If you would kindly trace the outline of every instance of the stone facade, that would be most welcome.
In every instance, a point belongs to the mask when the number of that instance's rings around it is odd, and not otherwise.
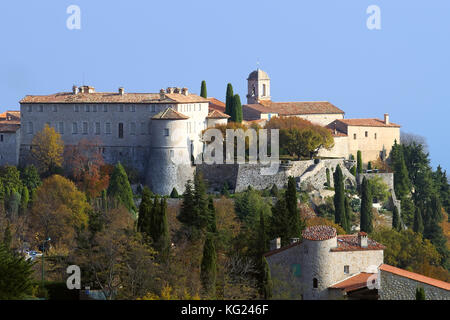
[[[20,141],[21,131],[19,127],[15,132],[5,131],[0,130],[0,166],[7,165],[18,165],[19,161]]]
[[[434,286],[389,272],[380,270],[379,273],[379,278],[380,285],[379,294],[380,300],[415,300],[416,290],[418,287],[422,287],[425,292],[426,300],[450,300],[450,291],[445,289]]]

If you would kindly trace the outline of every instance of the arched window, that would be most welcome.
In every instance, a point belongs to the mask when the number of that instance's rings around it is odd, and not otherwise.
[[[318,279],[317,278],[313,278],[313,288],[318,288]]]

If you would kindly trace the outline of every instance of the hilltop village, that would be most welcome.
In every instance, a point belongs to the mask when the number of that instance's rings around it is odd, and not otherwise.
[[[246,101],[243,105],[229,83],[225,102],[206,95],[206,82],[202,83],[200,96],[186,88],[170,87],[155,93],[132,93],[121,87],[115,92],[97,92],[93,86],[73,86],[71,91],[42,95],[27,95],[20,100],[20,110],[3,112],[0,117],[0,197],[2,201],[0,230],[10,247],[24,254],[28,260],[38,259],[35,248],[42,254],[52,257],[47,263],[52,281],[61,284],[63,263],[78,264],[85,268],[94,261],[99,262],[89,270],[91,291],[80,290],[78,299],[162,299],[171,296],[176,299],[206,298],[225,299],[450,299],[448,240],[449,185],[444,171],[431,169],[422,145],[415,142],[401,143],[399,124],[392,122],[387,112],[380,118],[348,119],[343,110],[327,101],[276,102],[271,100],[271,80],[265,71],[258,69],[248,75]],[[278,170],[269,175],[260,174],[266,165],[258,163],[209,163],[195,161],[203,158],[208,142],[202,136],[211,127],[224,132],[229,129],[279,130],[280,158]],[[138,288],[129,289],[130,273],[112,268],[109,260],[133,266],[140,272]],[[117,245],[114,254],[104,251],[112,241]],[[114,281],[102,277],[107,272],[114,273]],[[401,250],[407,251],[408,259],[401,258]],[[405,249],[414,243],[414,251]]]

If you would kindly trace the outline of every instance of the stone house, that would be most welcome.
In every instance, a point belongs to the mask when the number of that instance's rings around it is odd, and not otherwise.
[[[19,161],[20,139],[21,135],[20,124],[20,112],[16,111],[6,111],[0,115],[0,165],[18,165]]]

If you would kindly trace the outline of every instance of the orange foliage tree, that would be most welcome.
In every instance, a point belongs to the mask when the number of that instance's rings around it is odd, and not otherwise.
[[[66,147],[64,156],[66,169],[77,184],[80,189],[85,192],[90,199],[100,196],[101,191],[107,188],[109,181],[109,175],[110,171],[108,166],[105,166],[104,160],[101,151],[101,143],[97,140],[91,140],[83,139],[75,146],[68,146]]]

